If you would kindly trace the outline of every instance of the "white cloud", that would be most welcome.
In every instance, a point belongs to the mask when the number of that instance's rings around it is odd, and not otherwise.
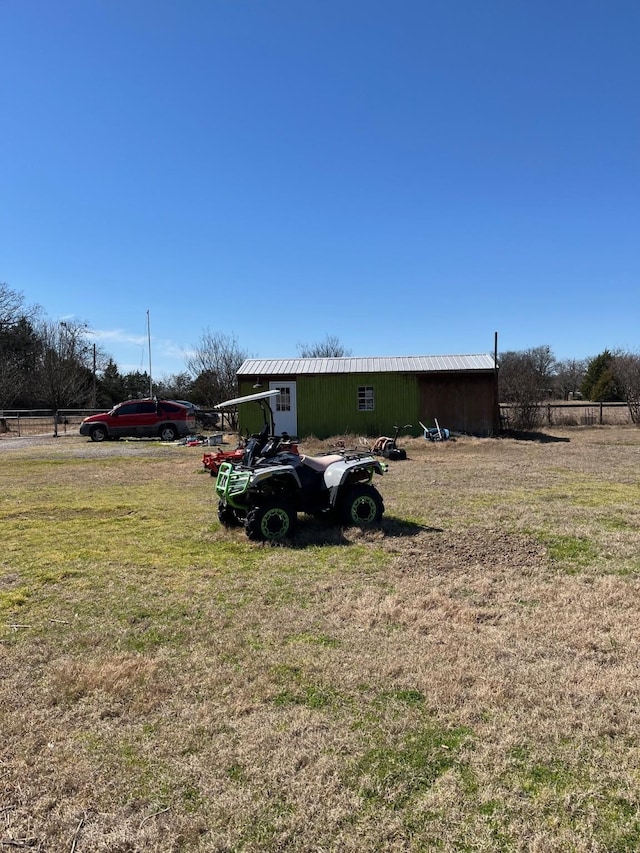
[[[147,335],[130,333],[121,328],[113,329],[90,329],[87,333],[88,337],[96,343],[101,345],[115,361],[121,373],[149,370],[149,340]],[[193,354],[193,350],[177,344],[170,339],[156,337],[151,334],[151,356],[153,372],[156,376],[181,373],[186,371],[186,359]]]
[[[95,338],[96,342],[119,344],[129,344],[139,346],[148,342],[148,338],[143,335],[135,335],[121,329],[103,330],[92,329],[87,331],[89,337]]]

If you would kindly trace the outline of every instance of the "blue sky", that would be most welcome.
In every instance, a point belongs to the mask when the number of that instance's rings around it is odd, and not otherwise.
[[[549,344],[558,359],[590,357],[609,347],[638,351],[640,308],[640,4],[635,0],[432,0],[0,0],[0,181],[0,279],[55,319],[72,317],[87,324],[123,371],[148,369],[147,315],[150,319],[154,377],[178,373],[205,330],[233,335],[250,356],[296,357],[300,346],[335,336],[356,356],[492,352],[496,331],[500,352]]]

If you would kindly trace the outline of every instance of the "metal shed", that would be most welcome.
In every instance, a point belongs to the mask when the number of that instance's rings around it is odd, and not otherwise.
[[[413,423],[413,435],[421,435],[420,421],[431,427],[436,417],[441,425],[457,432],[486,436],[495,433],[499,428],[497,369],[492,354],[470,355],[264,359],[246,359],[237,372],[239,395],[245,395],[260,390],[278,389],[279,393],[273,407],[277,432],[284,432],[301,437],[313,435],[319,438],[352,434],[371,436],[388,434],[394,424]],[[239,413],[240,429],[252,432],[259,426],[259,413],[245,405]]]

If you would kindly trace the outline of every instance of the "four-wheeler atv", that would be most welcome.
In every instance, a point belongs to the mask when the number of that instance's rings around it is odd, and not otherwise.
[[[215,486],[219,501],[218,517],[224,526],[243,524],[248,537],[253,540],[277,540],[293,534],[298,512],[316,515],[331,513],[344,525],[370,526],[379,522],[384,510],[382,496],[371,482],[374,473],[382,474],[384,469],[372,455],[358,452],[312,456],[273,452],[273,447],[267,449],[267,457],[262,456],[263,437],[258,437],[253,446],[254,459],[247,458],[239,465],[223,462],[218,473]]]
[[[238,463],[222,462],[216,480],[215,489],[219,499],[218,518],[224,526],[244,525],[247,536],[253,540],[275,541],[293,535],[299,511],[314,515],[331,515],[344,525],[370,526],[379,523],[384,510],[382,497],[371,481],[376,473],[381,475],[386,468],[368,452],[348,451],[320,456],[299,455],[287,449],[288,439],[273,435],[273,418],[270,423],[266,422],[261,432],[252,436],[247,443],[242,461]],[[248,399],[266,399],[272,391],[229,402],[243,402]]]

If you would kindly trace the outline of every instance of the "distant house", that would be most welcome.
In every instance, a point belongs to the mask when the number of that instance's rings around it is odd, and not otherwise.
[[[405,433],[422,436],[420,421],[428,427],[437,419],[440,425],[454,431],[482,436],[493,435],[499,428],[497,369],[491,354],[441,356],[250,359],[245,360],[237,372],[239,395],[243,396],[260,390],[279,389],[273,405],[276,432],[302,437],[313,435],[322,439],[338,435],[377,436],[390,434],[394,425],[413,424]],[[241,431],[255,432],[261,426],[260,413],[255,405],[240,406],[239,423]]]

